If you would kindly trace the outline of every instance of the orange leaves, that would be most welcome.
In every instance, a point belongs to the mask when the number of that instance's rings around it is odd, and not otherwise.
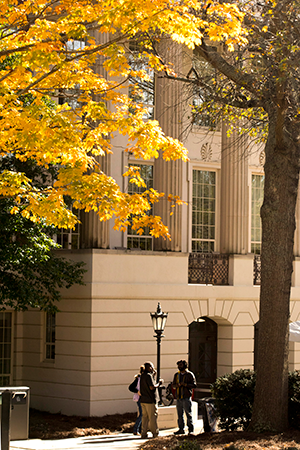
[[[229,46],[239,41],[242,31],[241,24],[242,16],[233,4],[210,2],[206,12],[214,19],[209,24],[193,13],[208,5],[197,0],[77,0],[63,0],[46,3],[42,0],[2,0],[0,14],[0,156],[12,154],[22,161],[31,160],[46,168],[55,166],[57,170],[56,183],[33,188],[31,180],[18,173],[2,173],[0,177],[0,195],[14,197],[16,204],[11,213],[21,213],[36,221],[42,218],[59,226],[73,226],[76,220],[64,203],[64,196],[71,196],[75,207],[87,211],[96,211],[100,220],[116,219],[116,226],[124,230],[131,218],[133,227],[139,234],[143,227],[150,227],[152,236],[168,235],[167,229],[158,217],[149,215],[150,208],[164,195],[151,189],[139,194],[130,195],[123,193],[116,181],[100,170],[97,157],[103,157],[114,150],[114,139],[125,135],[125,148],[137,158],[147,160],[161,156],[166,160],[188,160],[187,152],[182,143],[164,134],[156,120],[145,120],[147,109],[143,103],[143,97],[132,82],[133,98],[128,98],[126,83],[134,78],[151,85],[153,72],[165,71],[174,74],[174,68],[165,66],[154,53],[147,54],[147,44],[139,56],[151,67],[131,67],[128,60],[129,51],[128,40],[141,33],[169,36],[176,42],[192,48],[201,42],[203,29],[214,40],[225,39]],[[144,181],[133,167],[125,174],[140,188]],[[173,198],[174,202],[179,204],[181,200]]]
[[[207,15],[211,18],[205,25],[206,32],[211,41],[224,41],[229,51],[233,51],[236,44],[242,45],[247,42],[246,38],[247,32],[242,26],[244,15],[238,8],[236,4],[232,3],[224,3],[209,1],[207,4]]]
[[[129,141],[134,141],[134,144],[128,146],[127,150],[133,153],[136,158],[141,158],[145,160],[148,160],[152,158],[158,158],[160,150],[161,151],[164,159],[168,161],[171,160],[181,159],[184,161],[188,160],[187,151],[182,143],[175,139],[165,136],[160,127],[158,121],[141,121],[128,130]]]
[[[136,185],[136,186],[146,188],[146,185],[140,174],[140,168],[135,166],[130,166],[127,171],[123,174],[124,177],[128,177],[129,178],[129,182]]]

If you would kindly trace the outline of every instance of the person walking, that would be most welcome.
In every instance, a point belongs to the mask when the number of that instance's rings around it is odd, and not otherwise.
[[[178,435],[185,434],[184,412],[186,413],[188,430],[190,435],[194,433],[194,427],[192,415],[192,395],[193,389],[197,386],[194,374],[188,370],[188,365],[186,360],[181,360],[177,362],[178,370],[175,374],[173,379],[172,386],[176,391],[176,396],[177,400],[176,404],[178,420],[178,430],[173,434]]]
[[[133,434],[136,435],[140,434],[141,429],[142,417],[142,409],[140,399],[141,395],[140,390],[140,378],[145,369],[144,366],[140,366],[140,371],[136,376],[135,374],[135,379],[137,379],[136,386],[134,390],[133,400],[136,402],[138,410],[137,415],[138,413],[137,418],[133,428]]]
[[[147,362],[143,365],[145,369],[141,375],[140,380],[140,400],[142,411],[141,438],[146,439],[147,435],[148,427],[151,432],[154,438],[158,436],[159,432],[157,423],[158,409],[158,401],[157,388],[164,382],[161,378],[156,384],[153,377],[155,374],[155,370],[152,362]]]

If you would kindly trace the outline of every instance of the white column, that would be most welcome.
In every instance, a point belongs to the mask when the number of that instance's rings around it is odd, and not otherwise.
[[[227,127],[223,123],[222,132],[221,180],[221,199],[220,244],[220,249],[221,253],[243,254],[248,254],[249,238],[249,198],[248,175],[248,142],[246,137],[233,133],[229,138],[227,135]]]
[[[165,197],[154,209],[154,213],[162,218],[164,224],[168,226],[172,239],[171,241],[160,238],[154,240],[154,250],[160,250],[181,251],[182,215],[181,207],[171,208],[171,204],[167,200],[168,193],[182,197],[182,178],[183,164],[182,160],[166,162],[160,157],[154,162],[154,187],[159,191],[165,193]],[[161,74],[156,77],[155,84],[155,117],[159,122],[162,129],[165,134],[174,138],[180,138],[182,131],[182,100],[181,102],[182,87],[180,82],[166,79]],[[174,67],[178,72],[181,59],[181,47],[166,39],[161,46],[162,53],[168,54],[168,61],[174,61]],[[172,216],[169,215],[172,211]]]

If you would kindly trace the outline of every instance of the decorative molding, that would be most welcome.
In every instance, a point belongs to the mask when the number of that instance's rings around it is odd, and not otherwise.
[[[265,152],[263,149],[260,153],[259,158],[259,162],[261,166],[264,166],[265,162]]]
[[[201,148],[201,156],[202,160],[207,162],[211,160],[212,156],[212,148],[210,143],[207,142],[203,144]]]

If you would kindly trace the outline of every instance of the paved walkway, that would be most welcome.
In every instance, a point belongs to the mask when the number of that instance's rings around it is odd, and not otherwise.
[[[121,449],[136,450],[147,440],[142,440],[139,436],[135,436],[131,433],[118,433],[120,434],[115,434],[95,436],[65,439],[55,440],[40,440],[36,439],[17,441],[11,441],[10,446],[10,450],[91,450],[116,450]],[[198,434],[203,431],[203,424],[202,420],[198,420],[195,425],[195,433]],[[169,430],[160,430],[160,436],[166,436],[172,434],[177,429],[173,429]]]

